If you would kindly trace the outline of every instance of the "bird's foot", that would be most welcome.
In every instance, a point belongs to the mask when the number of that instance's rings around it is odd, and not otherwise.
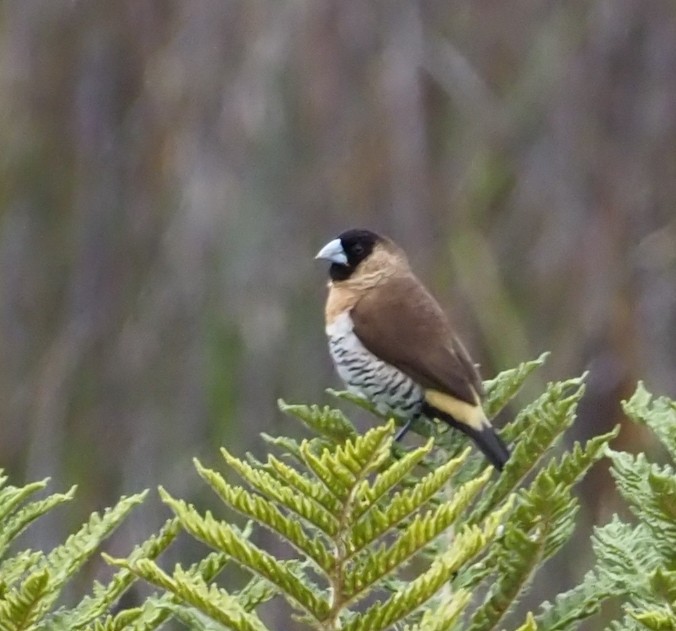
[[[399,442],[406,434],[410,429],[413,422],[414,418],[412,417],[401,427],[395,436],[394,439],[395,442]]]

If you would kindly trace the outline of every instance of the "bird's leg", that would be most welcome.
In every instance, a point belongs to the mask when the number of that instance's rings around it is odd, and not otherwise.
[[[395,442],[399,442],[405,435],[410,429],[412,424],[416,417],[412,415],[403,426],[399,430],[395,436],[394,439]]]

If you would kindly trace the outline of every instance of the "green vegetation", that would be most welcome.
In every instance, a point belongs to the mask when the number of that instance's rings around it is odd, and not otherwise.
[[[31,496],[46,485],[42,482],[12,488],[3,477],[0,492],[0,631],[39,630],[142,630],[159,628],[170,619],[186,628],[205,631],[287,629],[289,621],[267,621],[260,605],[274,598],[283,598],[301,627],[320,630],[367,631],[390,629],[413,631],[469,630],[558,631],[575,629],[610,599],[621,605],[620,619],[607,626],[608,631],[676,629],[676,479],[672,466],[651,463],[646,456],[613,451],[607,446],[619,428],[560,453],[551,451],[574,421],[585,382],[581,378],[550,384],[539,398],[523,409],[502,433],[513,444],[513,456],[500,476],[469,448],[459,434],[425,421],[415,429],[427,439],[420,447],[407,449],[392,443],[396,424],[392,418],[360,435],[342,411],[328,407],[279,404],[283,411],[299,419],[313,434],[308,440],[264,436],[272,451],[264,462],[222,451],[228,476],[195,461],[197,472],[231,513],[226,519],[200,509],[160,488],[161,497],[174,515],[160,533],[140,545],[125,559],[103,556],[116,572],[106,584],[97,583],[74,607],[62,602],[63,588],[144,496],[126,497],[102,515],[96,514],[61,546],[50,552],[14,551],[13,542],[31,522],[73,497],[73,492],[32,501]],[[573,535],[578,504],[573,487],[602,456],[608,455],[618,488],[636,518],[631,524],[616,517],[595,531],[592,542],[597,562],[579,585],[524,616],[515,607],[532,584],[539,570]],[[623,408],[630,419],[653,430],[672,462],[676,456],[676,404],[666,399],[653,400],[641,385]],[[492,415],[502,409],[544,357],[487,381],[487,407]],[[212,549],[197,564],[166,569],[159,556],[182,530]],[[138,580],[155,589],[140,605],[124,609],[119,599]],[[235,565],[242,580],[238,589],[227,589],[216,579]],[[266,546],[258,530],[270,531],[283,545]],[[230,481],[233,472],[244,485]]]

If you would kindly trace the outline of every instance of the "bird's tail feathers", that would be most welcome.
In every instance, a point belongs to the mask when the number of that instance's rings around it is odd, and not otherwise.
[[[471,439],[495,468],[501,471],[510,456],[509,450],[503,441],[491,425],[487,423],[480,429],[476,429],[467,424],[458,421],[454,418],[446,413],[431,407],[429,410],[425,411],[426,415],[443,420],[453,427],[461,431]]]

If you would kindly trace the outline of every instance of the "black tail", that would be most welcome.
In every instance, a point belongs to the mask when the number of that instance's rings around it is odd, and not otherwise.
[[[510,455],[508,448],[492,427],[488,426],[479,431],[463,423],[458,422],[455,418],[428,405],[428,409],[424,410],[425,415],[442,420],[471,438],[476,445],[482,452],[493,466],[501,472]]]

